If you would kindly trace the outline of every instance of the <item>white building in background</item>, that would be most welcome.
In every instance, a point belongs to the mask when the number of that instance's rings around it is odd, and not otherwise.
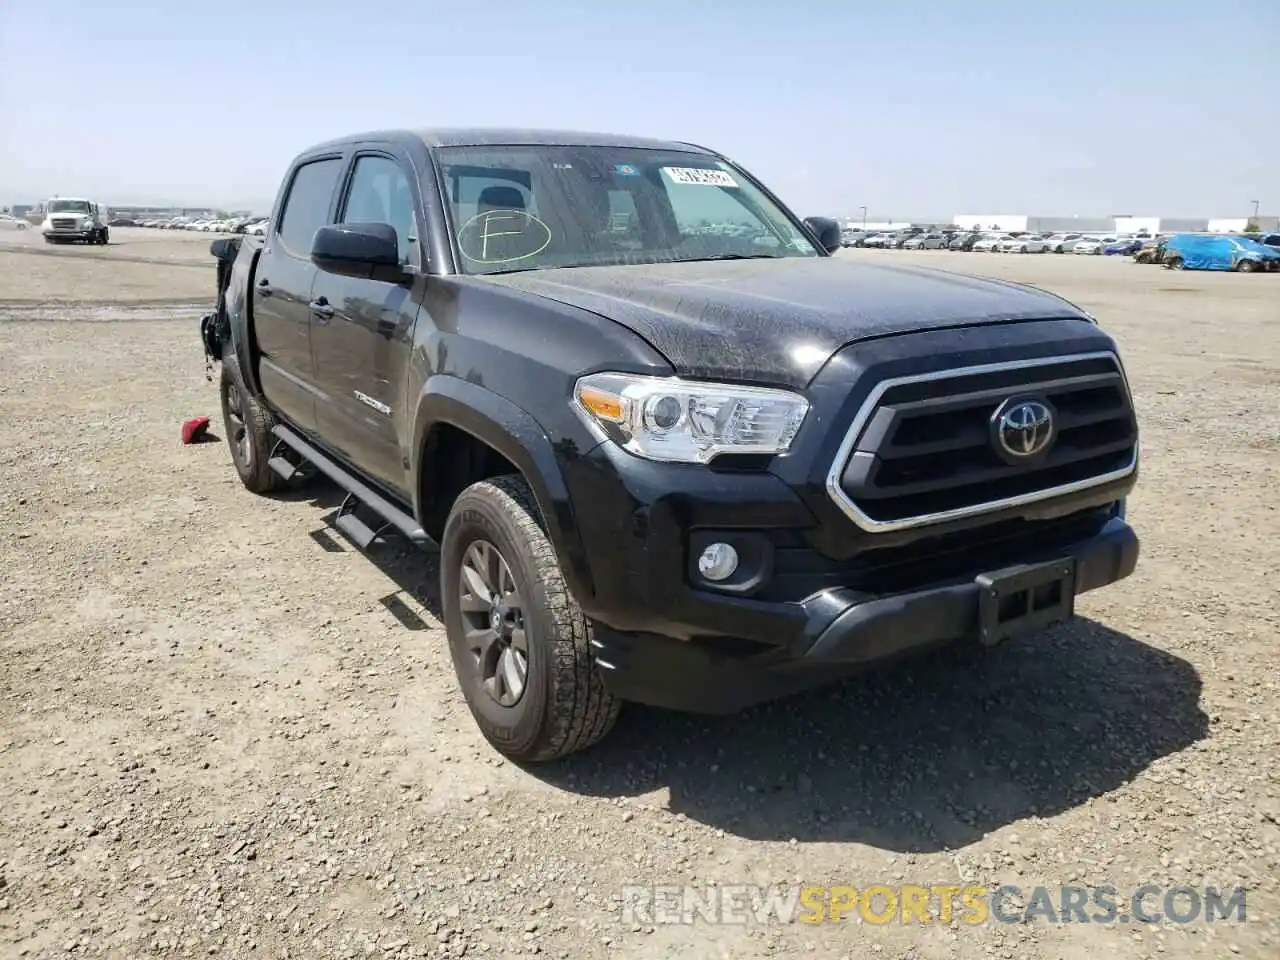
[[[1207,226],[1207,231],[1213,233],[1239,233],[1244,231],[1249,222],[1249,218],[1243,217],[1239,218],[1217,218],[1209,220]]]
[[[1114,220],[1114,230],[1117,234],[1126,235],[1145,233],[1154,235],[1161,232],[1162,217],[1117,216]]]
[[[859,231],[864,230],[881,232],[902,230],[914,226],[911,221],[868,221],[864,224],[860,219],[848,219],[843,222],[842,226],[844,230]]]
[[[963,214],[954,216],[953,224],[965,229],[1051,233],[1068,232],[1128,235],[1187,232],[1204,232],[1214,222],[1201,219],[1171,218],[1143,216],[1083,217],[1043,216],[1018,214]],[[1233,226],[1225,229],[1236,230],[1241,228]],[[1235,224],[1234,220],[1220,222]]]
[[[1008,232],[1022,232],[1033,231],[1045,233],[1064,232],[1078,232],[1082,233],[1109,232],[1115,229],[1113,220],[1109,218],[1096,218],[1014,214],[961,214],[953,217],[953,224],[963,229]]]

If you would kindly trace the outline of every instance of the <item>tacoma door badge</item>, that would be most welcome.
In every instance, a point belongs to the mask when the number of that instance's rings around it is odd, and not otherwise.
[[[353,391],[356,398],[361,402],[385,415],[390,415],[391,411],[391,407],[359,391]]]

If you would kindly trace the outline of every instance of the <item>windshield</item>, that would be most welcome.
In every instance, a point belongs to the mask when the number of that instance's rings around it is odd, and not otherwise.
[[[83,200],[50,200],[47,205],[47,211],[50,213],[90,213],[90,206],[88,202]]]
[[[817,257],[823,254],[766,195],[730,166],[703,154],[595,146],[489,146],[441,148],[438,153],[462,268],[469,275],[558,267],[630,264],[752,257]]]

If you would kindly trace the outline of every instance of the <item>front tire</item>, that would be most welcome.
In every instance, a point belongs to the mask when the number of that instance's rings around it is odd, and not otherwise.
[[[1237,266],[1238,272],[1247,273],[1251,273],[1257,270],[1259,265],[1254,261],[1246,259],[1240,261]]]
[[[454,667],[468,707],[483,736],[500,752],[516,762],[551,761],[598,743],[612,728],[622,704],[605,689],[591,652],[592,627],[568,591],[531,490],[522,476],[508,475],[473,484],[461,493],[452,507],[441,541],[441,604]]]
[[[283,486],[284,479],[270,467],[268,462],[275,440],[273,432],[274,417],[247,388],[235,357],[228,355],[223,358],[220,385],[221,402],[224,427],[234,466],[244,486],[254,493],[264,494]]]

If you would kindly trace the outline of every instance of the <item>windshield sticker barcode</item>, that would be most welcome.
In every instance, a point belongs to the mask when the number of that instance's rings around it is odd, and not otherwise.
[[[686,185],[702,185],[737,188],[738,184],[729,173],[721,170],[697,168],[663,167],[664,171],[674,183]]]

